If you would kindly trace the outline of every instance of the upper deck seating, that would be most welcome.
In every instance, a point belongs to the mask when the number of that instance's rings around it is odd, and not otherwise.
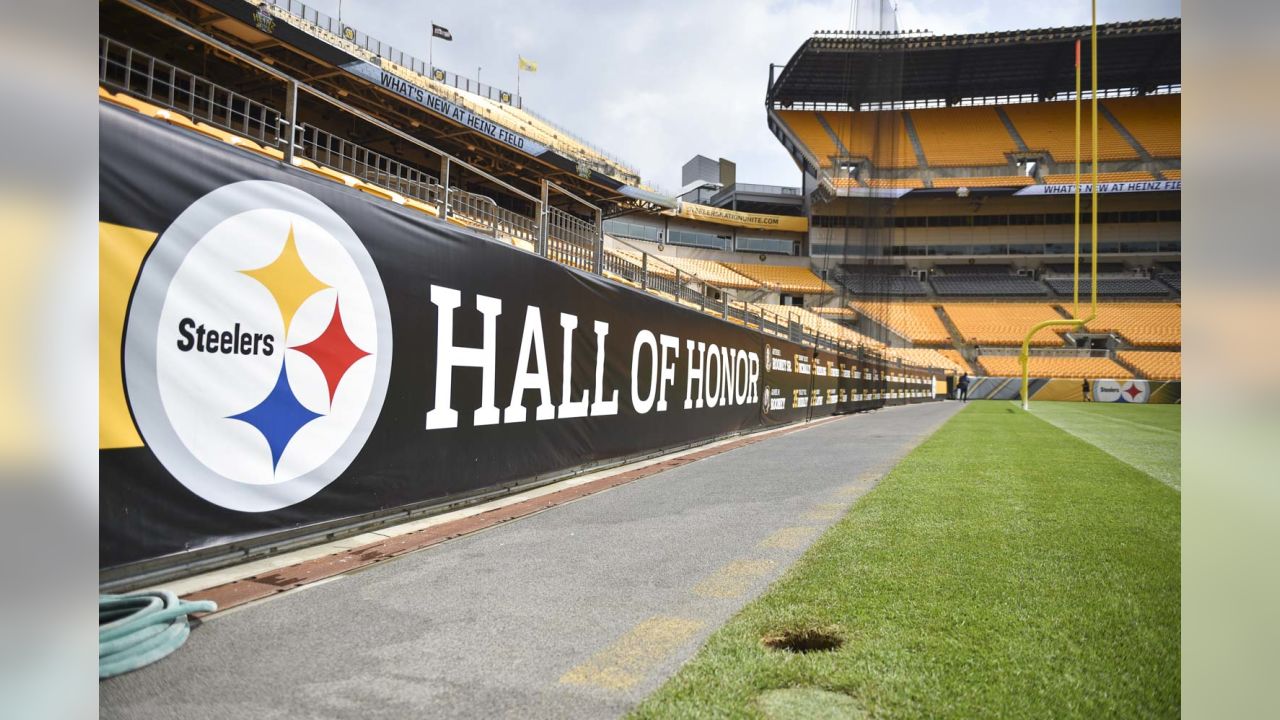
[[[921,144],[928,165],[932,167],[1007,165],[1007,154],[1019,151],[1015,141],[1001,121],[993,106],[976,106],[913,110],[908,111]]]
[[[777,114],[789,128],[798,140],[807,147],[819,164],[824,167],[831,167],[832,162],[831,158],[840,155],[836,142],[821,124],[816,113],[811,111],[802,111],[780,110]]]
[[[930,283],[938,295],[965,296],[1040,296],[1046,294],[1044,286],[1031,277],[997,273],[982,274],[976,273],[965,273],[957,275],[936,275],[930,278]]]
[[[1093,379],[1126,379],[1132,377],[1132,373],[1111,359],[1104,357],[1065,357],[1032,355],[1028,359],[1029,376],[1037,378]],[[1019,357],[1012,355],[983,355],[978,358],[979,364],[985,371],[988,376],[1001,377],[1020,377],[1022,373]]]
[[[1181,94],[1106,99],[1102,103],[1120,123],[1153,158],[1181,158]]]
[[[964,342],[979,345],[1018,345],[1032,326],[1040,321],[1064,319],[1062,315],[1050,303],[947,303],[943,305],[944,311],[960,332]],[[1062,346],[1063,342],[1059,333],[1068,328],[1057,330],[1052,326],[1040,330],[1032,339],[1032,346]]]
[[[1048,102],[1004,105],[1003,109],[1030,151],[1047,151],[1057,163],[1073,162],[1075,158],[1075,111],[1073,102]],[[1099,136],[1098,151],[1099,161],[1135,160],[1139,159],[1138,153],[1110,123],[1100,116],[1098,124]],[[1087,104],[1082,113],[1081,156],[1083,162],[1087,162],[1091,157],[1092,144]]]
[[[1098,277],[1098,291],[1100,296],[1110,296],[1114,297],[1169,296],[1169,288],[1154,279],[1135,276],[1133,277]],[[1073,278],[1052,278],[1044,281],[1057,295],[1072,296],[1074,283]],[[1082,298],[1091,292],[1091,279],[1089,275],[1081,274],[1080,279],[1079,291]]]
[[[874,167],[881,168],[900,169],[918,167],[918,160],[906,130],[904,120],[899,111],[878,112],[825,112],[821,114],[851,157],[866,157]]]
[[[842,275],[841,284],[851,293],[855,295],[920,296],[927,295],[927,290],[921,281],[912,276],[891,275],[876,273],[867,274],[855,273]]]
[[[863,314],[914,344],[951,345],[951,335],[939,317],[931,304],[897,302],[881,303],[862,301],[854,301],[851,306],[858,312]]]
[[[820,294],[832,292],[831,288],[808,268],[803,266],[741,263],[724,262],[724,266],[759,283],[762,287],[783,292],[807,294]]]
[[[1140,377],[1151,380],[1181,380],[1181,353],[1164,351],[1130,351],[1117,352],[1119,359],[1136,369]]]
[[[1177,303],[1104,303],[1099,305],[1097,318],[1086,325],[1090,332],[1114,332],[1132,344],[1140,346],[1176,347],[1181,345],[1181,305]],[[1086,311],[1082,304],[1082,312]]]

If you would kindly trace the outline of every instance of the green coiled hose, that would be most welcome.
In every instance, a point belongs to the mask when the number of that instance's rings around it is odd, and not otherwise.
[[[214,612],[218,606],[212,601],[182,601],[173,592],[159,591],[99,596],[99,678],[103,679],[135,670],[157,661],[173,652],[184,643],[190,632],[187,616],[192,613]]]

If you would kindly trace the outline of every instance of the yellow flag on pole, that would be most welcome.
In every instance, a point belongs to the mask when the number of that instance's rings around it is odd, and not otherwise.
[[[518,69],[524,71],[532,72],[536,73],[538,69],[538,66],[536,62],[528,60],[518,55]]]

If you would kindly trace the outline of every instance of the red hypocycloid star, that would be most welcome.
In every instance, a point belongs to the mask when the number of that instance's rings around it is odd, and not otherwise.
[[[339,303],[336,299],[332,318],[320,336],[308,343],[291,348],[310,356],[320,368],[328,384],[331,404],[340,381],[353,364],[370,353],[356,346],[347,333],[341,319]]]

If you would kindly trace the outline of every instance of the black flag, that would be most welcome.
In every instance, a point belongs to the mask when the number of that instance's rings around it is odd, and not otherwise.
[[[447,41],[452,41],[452,36],[450,32],[447,28],[432,23],[432,33],[433,37],[440,38]]]

